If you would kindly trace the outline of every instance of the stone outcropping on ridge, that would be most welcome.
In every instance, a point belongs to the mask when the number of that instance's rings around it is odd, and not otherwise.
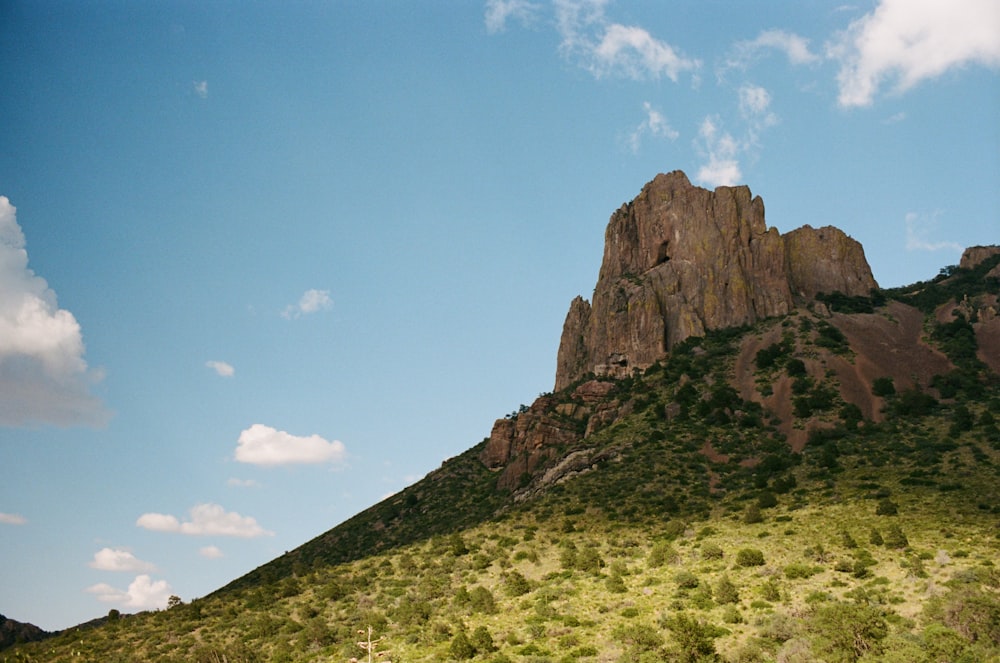
[[[743,325],[791,311],[797,301],[810,300],[823,291],[866,296],[877,286],[860,244],[835,227],[813,228],[807,225],[783,235],[765,225],[763,201],[745,186],[719,187],[712,191],[692,185],[682,171],[657,175],[634,200],[614,212],[607,227],[603,262],[591,303],[579,296],[572,302],[565,321],[558,353],[555,389],[559,391],[588,374],[623,376],[651,365],[677,343],[710,330]]]

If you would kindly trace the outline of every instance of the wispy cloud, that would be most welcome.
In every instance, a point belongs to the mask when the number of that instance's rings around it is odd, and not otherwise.
[[[214,545],[209,545],[199,549],[199,555],[208,559],[218,559],[223,557],[224,555],[221,549]]]
[[[791,65],[809,65],[819,62],[822,58],[809,49],[809,40],[796,34],[777,29],[762,31],[755,39],[747,41],[740,41],[735,44],[729,57],[726,59],[724,69],[732,68],[745,69],[753,62],[760,58],[767,52],[776,51],[783,53]]]
[[[923,81],[937,77],[951,69],[970,64],[978,64],[994,68],[1000,67],[1000,4],[994,0],[952,0],[946,3],[935,0],[882,0],[878,7],[854,22],[827,45],[827,54],[840,62],[838,103],[844,107],[870,106],[883,85],[890,85],[895,92],[902,93]]]
[[[609,21],[604,14],[605,0],[556,0],[555,5],[556,23],[561,39],[560,50],[564,55],[592,73],[596,77],[622,77],[640,80],[665,76],[676,82],[681,73],[698,70],[701,65],[700,61],[686,56],[669,43],[656,38],[641,26],[628,26]]]
[[[240,479],[235,477],[227,479],[227,485],[231,487],[244,488],[256,488],[260,487],[260,483],[252,479]]]
[[[127,607],[141,610],[165,608],[172,593],[172,587],[164,580],[152,581],[151,577],[145,573],[136,577],[126,590],[122,590],[105,583],[101,583],[88,587],[85,591],[95,595],[99,601],[118,604]]]
[[[660,138],[665,138],[672,141],[679,137],[679,133],[673,129],[664,115],[649,102],[643,102],[643,109],[646,118],[628,135],[627,143],[632,153],[637,153],[645,136],[650,136]]]
[[[88,369],[80,325],[70,311],[58,307],[56,295],[45,280],[29,269],[24,235],[16,219],[16,210],[7,197],[0,196],[0,425],[17,426],[35,423],[44,423],[62,426],[81,425],[97,426],[106,422],[108,415],[101,402],[89,392],[102,376],[100,372]]]
[[[282,317],[289,319],[295,319],[305,315],[311,314],[331,308],[333,303],[328,290],[309,289],[302,295],[297,303],[287,306],[282,313]]]
[[[329,441],[316,434],[306,437],[296,436],[262,424],[255,424],[240,433],[234,459],[240,462],[266,466],[293,464],[313,464],[344,461],[346,455],[346,447],[338,440]]]
[[[11,525],[23,525],[27,523],[27,520],[22,516],[18,514],[0,513],[0,524]]]
[[[140,516],[136,521],[136,525],[148,530],[193,535],[227,536],[245,538],[253,538],[263,536],[270,536],[275,534],[261,527],[253,517],[243,516],[235,512],[226,512],[222,506],[215,504],[200,504],[190,508],[188,520],[182,521],[175,516],[167,514],[147,513]]]
[[[231,377],[234,375],[235,371],[234,367],[227,362],[215,360],[211,360],[206,362],[207,367],[215,371],[217,375],[224,377]]]
[[[935,241],[930,237],[938,231],[940,211],[936,211],[928,216],[909,211],[904,217],[905,229],[905,247],[907,251],[938,251],[945,250],[960,253],[964,250],[962,245],[952,241]]]
[[[540,9],[539,5],[525,0],[486,0],[485,23],[487,31],[491,34],[504,31],[509,19],[514,19],[526,26],[533,24]]]
[[[738,138],[722,127],[722,119],[718,116],[708,116],[702,121],[695,147],[704,162],[696,176],[697,181],[710,186],[730,186],[740,183],[742,178],[741,159],[755,159],[760,148],[760,136],[765,129],[778,123],[778,117],[771,110],[771,95],[765,88],[748,83],[740,87],[737,93],[739,114],[742,128]]]
[[[202,80],[200,81],[194,81],[193,86],[194,91],[199,97],[203,99],[207,98],[208,94],[208,80]]]
[[[740,150],[738,142],[729,133],[722,130],[717,126],[718,118],[706,117],[701,124],[699,131],[699,151],[704,155],[706,162],[699,168],[696,179],[700,182],[709,186],[731,186],[739,183],[743,175],[737,157]]]
[[[131,572],[150,572],[155,570],[155,565],[138,559],[131,552],[121,549],[104,548],[94,554],[94,559],[88,564],[91,568],[108,571]]]

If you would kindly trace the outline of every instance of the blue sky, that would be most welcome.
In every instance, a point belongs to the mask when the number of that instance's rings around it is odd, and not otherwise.
[[[12,2],[0,2],[0,467],[0,613],[56,630],[103,614],[162,607],[169,595],[197,598],[341,522],[488,436],[493,421],[552,388],[559,334],[571,298],[594,288],[608,216],[658,173],[681,169],[703,187],[745,183],[766,202],[768,223],[784,232],[803,225],[837,225],[863,244],[879,284],[890,287],[930,278],[959,259],[962,246],[1000,242],[1000,6],[993,0],[883,0],[879,2],[649,2],[492,0],[488,2]]]

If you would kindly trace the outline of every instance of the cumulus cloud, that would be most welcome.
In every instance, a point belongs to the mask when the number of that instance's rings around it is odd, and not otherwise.
[[[226,362],[214,360],[206,361],[206,366],[216,372],[219,376],[226,377],[230,377],[234,375],[235,371],[234,367]]]
[[[566,57],[576,60],[596,77],[616,76],[640,80],[665,76],[676,82],[680,73],[698,70],[700,61],[685,56],[670,44],[654,37],[644,28],[637,26],[628,26],[609,21],[604,14],[605,0],[561,0],[556,3],[556,23],[561,39],[560,49]]]
[[[828,44],[827,54],[840,62],[838,103],[844,107],[869,106],[883,85],[889,85],[899,94],[923,81],[937,77],[951,69],[971,64],[977,64],[995,68],[1000,66],[1000,4],[993,0],[883,0],[876,9],[855,21]]]
[[[80,325],[72,313],[58,307],[56,295],[45,280],[29,269],[24,235],[16,219],[16,209],[5,196],[0,196],[0,425],[18,426],[34,423],[48,423],[62,426],[79,425],[100,425],[108,418],[102,403],[90,393],[90,388],[101,379],[100,373],[88,369]]]
[[[507,19],[515,19],[525,25],[533,24],[539,9],[538,5],[526,0],[487,0],[485,16],[485,22],[487,30],[491,34],[501,32],[506,29]]]
[[[319,311],[331,308],[333,303],[328,290],[324,290],[310,289],[305,292],[296,304],[289,305],[282,313],[282,317],[289,319],[299,318],[303,315],[315,313]]]
[[[234,459],[240,462],[268,466],[290,464],[314,464],[328,462],[338,462],[344,460],[346,453],[346,447],[338,440],[328,441],[316,434],[306,437],[295,436],[262,424],[255,424],[240,433]]]
[[[199,555],[208,559],[215,559],[222,558],[224,555],[221,549],[213,545],[209,545],[199,549]]]
[[[164,580],[152,581],[151,577],[145,573],[136,577],[126,590],[122,590],[105,583],[100,583],[87,588],[86,592],[96,595],[97,599],[103,602],[120,604],[122,606],[141,610],[162,609],[166,607],[168,600],[172,593],[172,587]]]
[[[821,60],[820,56],[812,52],[809,47],[809,40],[798,35],[777,29],[762,31],[755,39],[748,41],[742,41],[735,44],[732,55],[726,62],[727,67],[745,68],[767,51],[778,51],[784,54],[792,65],[807,65],[816,63]]]
[[[679,136],[678,132],[671,127],[666,117],[648,102],[643,102],[643,108],[646,118],[628,135],[628,145],[633,153],[637,153],[641,145],[642,139],[647,135],[675,141]]]
[[[0,524],[13,525],[23,525],[27,523],[27,520],[22,516],[18,514],[0,513]]]
[[[155,571],[155,565],[138,559],[130,551],[119,549],[106,548],[95,553],[94,558],[89,564],[91,568],[108,571],[143,572]]]
[[[203,80],[199,81],[195,81],[193,84],[193,88],[196,94],[202,99],[207,98],[208,94],[208,84],[207,80]]]
[[[946,250],[961,253],[964,249],[959,243],[951,241],[933,241],[930,236],[937,230],[940,212],[935,212],[929,216],[910,212],[904,216],[905,230],[905,247],[907,251],[935,251]]]
[[[740,150],[739,144],[729,133],[722,130],[717,126],[718,118],[706,117],[701,124],[699,131],[700,146],[699,150],[705,155],[707,162],[699,170],[696,176],[697,180],[709,186],[732,186],[738,184],[742,177],[742,173],[737,157]]]
[[[189,510],[189,520],[182,521],[175,516],[169,514],[147,513],[140,516],[136,522],[137,526],[154,531],[179,533],[188,535],[227,536],[245,538],[253,538],[263,536],[270,536],[275,534],[261,527],[253,517],[243,516],[235,512],[227,512],[221,505],[207,503],[196,505]]]

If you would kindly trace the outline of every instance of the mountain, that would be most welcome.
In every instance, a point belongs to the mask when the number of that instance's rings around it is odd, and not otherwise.
[[[16,644],[42,640],[50,636],[51,634],[32,624],[19,622],[8,618],[0,613],[0,651]]]
[[[360,641],[398,661],[481,660],[496,663],[566,661],[1000,661],[1000,493],[996,481],[1000,464],[1000,247],[974,247],[931,280],[896,289],[877,289],[860,245],[833,228],[804,228],[782,235],[764,225],[762,202],[742,186],[700,190],[678,172],[658,176],[610,218],[604,260],[592,303],[574,300],[564,328],[555,390],[495,422],[489,436],[415,484],[201,599],[158,612],[124,615],[3,652],[31,660],[306,661],[365,659]]]
[[[834,227],[815,229],[807,225],[784,235],[766,227],[763,201],[745,186],[719,187],[712,191],[693,186],[683,172],[676,171],[653,178],[635,199],[612,214],[605,236],[604,256],[592,304],[581,298],[574,299],[567,316],[559,349],[555,389],[560,390],[587,373],[622,377],[636,368],[644,370],[682,340],[714,330],[747,325],[766,318],[787,314],[799,302],[811,300],[819,292],[840,292],[849,296],[866,296],[877,287],[861,245]]]

